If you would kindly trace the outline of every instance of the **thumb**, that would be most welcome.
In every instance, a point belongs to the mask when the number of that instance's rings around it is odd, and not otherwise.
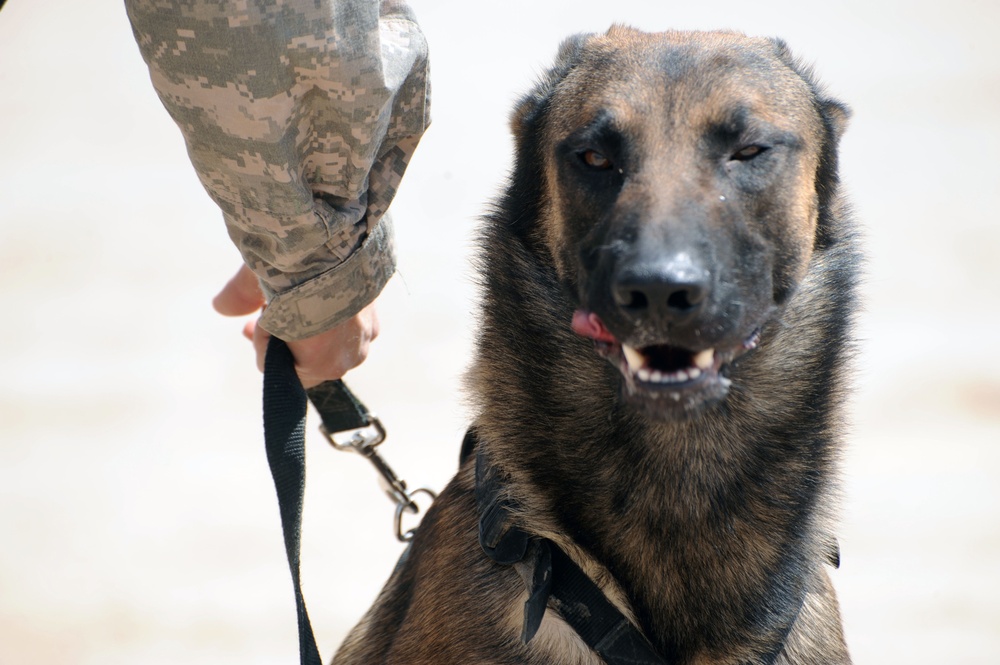
[[[264,299],[256,275],[244,264],[213,299],[213,307],[219,313],[228,316],[240,316],[250,314],[260,309],[264,304]]]

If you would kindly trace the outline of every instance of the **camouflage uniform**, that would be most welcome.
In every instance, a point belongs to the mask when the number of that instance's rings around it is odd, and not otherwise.
[[[375,298],[395,269],[391,228],[386,212],[414,149],[429,120],[429,92],[426,42],[403,0],[212,0],[125,0],[129,17],[156,91],[181,130],[201,182],[223,212],[228,231],[250,268],[257,274],[268,301],[260,323],[268,332],[289,340],[314,335],[347,320]]]

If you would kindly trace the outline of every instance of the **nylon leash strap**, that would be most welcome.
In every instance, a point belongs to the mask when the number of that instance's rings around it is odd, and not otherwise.
[[[322,665],[302,593],[300,575],[301,525],[305,483],[305,425],[308,400],[312,400],[321,416],[325,432],[332,433],[365,428],[373,417],[341,381],[327,382],[307,391],[303,388],[294,368],[294,359],[288,346],[280,339],[272,336],[266,352],[263,385],[263,415],[266,454],[276,490],[287,558],[292,578],[297,615],[301,665]]]
[[[294,360],[288,345],[273,336],[266,351],[263,385],[263,414],[266,454],[276,489],[287,558],[292,578],[296,604],[301,665],[321,665],[321,661],[302,593],[300,577],[301,522],[305,483],[305,424],[307,404],[307,395],[294,369]]]

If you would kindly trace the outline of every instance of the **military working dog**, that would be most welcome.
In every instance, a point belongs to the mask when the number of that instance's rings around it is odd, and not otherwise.
[[[782,42],[726,32],[648,34],[615,26],[607,34],[578,36],[563,43],[554,66],[517,106],[512,118],[517,151],[509,185],[484,224],[479,258],[484,292],[477,355],[469,379],[477,414],[468,442],[474,448],[429,512],[378,601],[345,641],[335,663],[401,665],[663,663],[698,665],[850,663],[828,570],[838,559],[831,518],[852,314],[856,309],[857,244],[838,189],[837,148],[848,110],[825,94]]]

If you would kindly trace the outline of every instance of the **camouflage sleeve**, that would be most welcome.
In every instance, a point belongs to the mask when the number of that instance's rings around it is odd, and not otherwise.
[[[198,0],[125,0],[128,14],[156,91],[183,134],[192,163],[208,193],[221,208],[230,235],[259,279],[268,301],[260,323],[266,330],[286,340],[315,335],[351,317],[375,298],[394,271],[391,227],[386,213],[407,164],[429,120],[429,92],[426,42],[403,0]]]

